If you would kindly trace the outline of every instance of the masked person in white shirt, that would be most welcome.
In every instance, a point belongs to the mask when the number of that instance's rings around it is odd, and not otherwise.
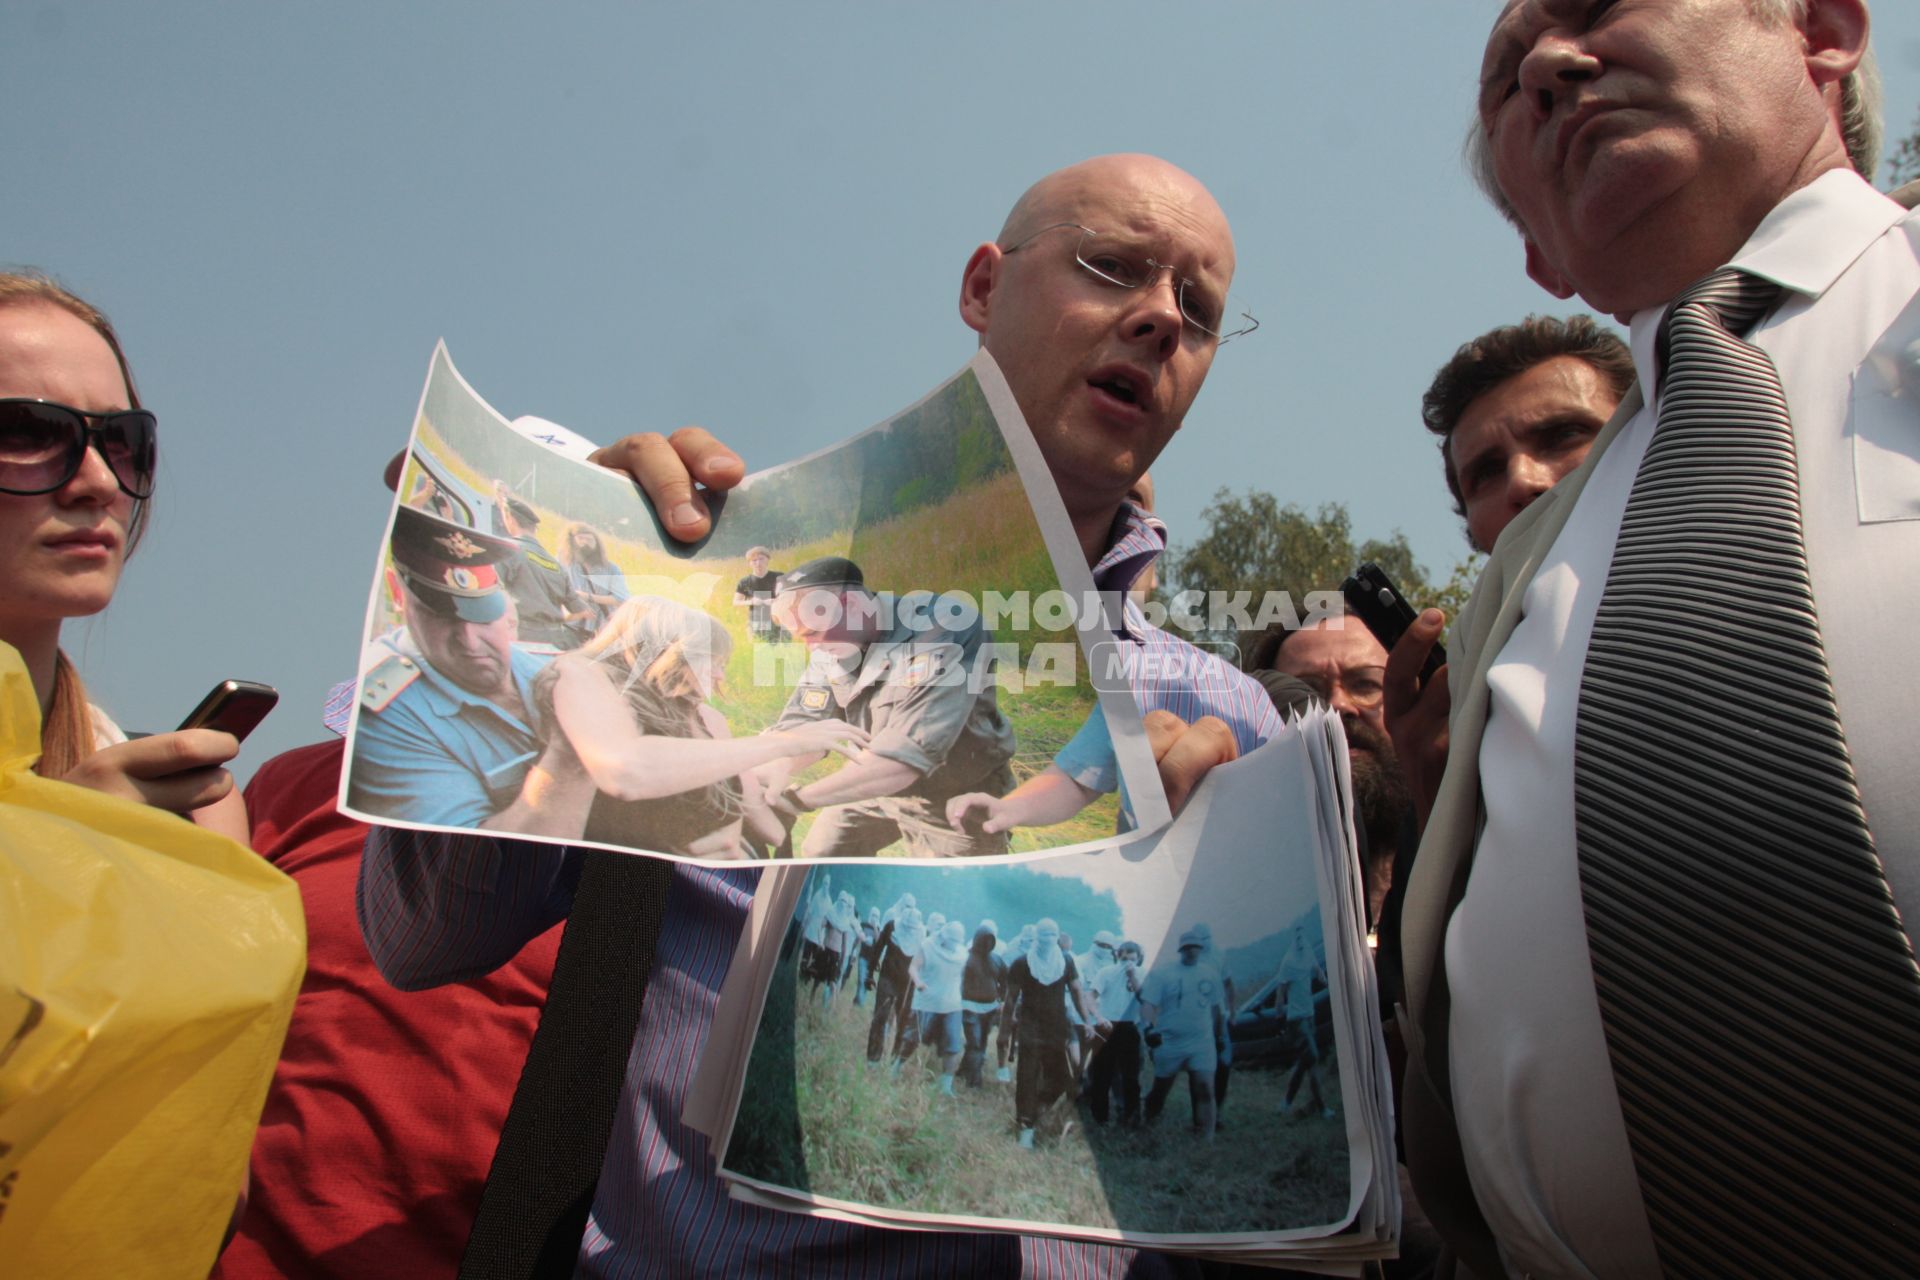
[[[1077,1006],[1081,1016],[1105,1032],[1107,1026],[1090,1004],[1072,957],[1060,946],[1060,926],[1049,917],[1036,922],[1032,949],[1009,966],[1004,1020],[1017,1029],[1019,1051],[1015,1084],[1016,1122],[1020,1146],[1032,1149],[1041,1117],[1057,1100],[1069,1094],[1074,1084],[1068,1049],[1073,1032],[1067,1016],[1068,1001]]]
[[[932,935],[908,968],[914,991],[908,1037],[901,1041],[892,1069],[896,1076],[921,1040],[927,1043],[938,1059],[939,1093],[952,1097],[954,1078],[965,1048],[962,1020],[962,978],[969,954],[963,925],[957,921],[947,921]]]

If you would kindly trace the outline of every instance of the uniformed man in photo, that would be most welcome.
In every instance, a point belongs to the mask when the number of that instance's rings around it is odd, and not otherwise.
[[[499,562],[498,573],[516,608],[519,641],[526,644],[544,644],[563,650],[578,647],[583,637],[569,624],[587,614],[576,602],[567,570],[535,535],[541,519],[537,511],[496,480],[494,523],[513,544],[516,554]]]
[[[404,624],[369,647],[373,659],[361,672],[359,718],[350,775],[349,804],[366,812],[406,822],[579,838],[595,790],[564,741],[551,751],[529,696],[531,681],[554,656],[552,649],[515,643],[515,613],[500,578],[500,566],[520,554],[512,542],[405,505],[398,510],[391,542],[392,576]]]
[[[972,602],[921,590],[898,595],[869,591],[859,566],[843,557],[824,557],[801,564],[778,579],[773,619],[810,650],[809,666],[773,728],[775,732],[807,721],[836,717],[870,732],[869,744],[854,760],[826,777],[806,784],[787,784],[788,773],[812,762],[804,758],[781,763],[768,800],[790,822],[807,811],[822,810],[803,842],[802,857],[871,856],[899,841],[916,857],[956,857],[1006,852],[1007,833],[968,834],[945,821],[947,800],[979,790],[999,797],[1011,788],[1014,734],[997,706],[997,688],[988,673],[977,671],[985,632]]]

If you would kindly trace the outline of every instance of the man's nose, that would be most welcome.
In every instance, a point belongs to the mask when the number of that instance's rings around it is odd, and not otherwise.
[[[1344,684],[1336,679],[1330,686],[1328,701],[1330,708],[1344,719],[1357,718],[1360,714],[1360,709],[1347,690]]]
[[[1541,34],[1521,62],[1518,75],[1520,92],[1525,96],[1528,107],[1542,121],[1551,115],[1559,97],[1576,86],[1597,76],[1601,65],[1574,36],[1564,31],[1550,30]]]
[[[1509,463],[1507,479],[1507,497],[1509,505],[1516,511],[1522,510],[1543,493],[1552,487],[1555,481],[1552,471],[1543,463],[1529,455],[1521,454],[1515,456]]]
[[[489,648],[485,640],[486,624],[462,620],[457,625],[453,638],[457,648],[468,653],[478,653]]]
[[[1130,293],[1130,304],[1123,320],[1124,331],[1130,340],[1143,343],[1158,360],[1167,360],[1178,350],[1185,322],[1180,306],[1180,281],[1172,268],[1158,268],[1152,279]]]

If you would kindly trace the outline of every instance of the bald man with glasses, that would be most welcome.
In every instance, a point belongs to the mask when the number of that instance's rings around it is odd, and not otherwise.
[[[1234,264],[1232,234],[1214,199],[1194,177],[1153,156],[1100,156],[1045,177],[1019,199],[999,236],[971,252],[961,277],[960,316],[999,364],[1046,460],[1096,583],[1118,600],[1164,548],[1165,537],[1125,496],[1181,425],[1228,330],[1250,328],[1227,297]],[[587,1229],[595,1273],[847,1275],[1199,1276],[1201,1264],[1123,1249],[999,1235],[897,1232],[778,1213],[727,1199],[703,1137],[680,1124],[680,1109],[759,873],[673,866],[638,1037],[646,1048],[631,1054],[622,1103]],[[490,971],[571,910],[586,854],[508,841],[375,830],[362,868],[362,916],[370,947],[389,980],[406,987],[427,987]],[[1139,675],[1134,684],[1171,804],[1178,805],[1208,768],[1262,742],[1282,726],[1262,687],[1234,669],[1149,626],[1131,604],[1113,630]],[[743,460],[702,428],[631,436],[594,456],[635,476],[673,537],[696,541],[712,528],[703,493],[732,487],[745,476]]]

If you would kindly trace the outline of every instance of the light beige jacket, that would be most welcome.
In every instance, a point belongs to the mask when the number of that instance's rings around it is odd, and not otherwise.
[[[1472,595],[1449,634],[1449,679],[1452,692],[1448,763],[1416,860],[1403,905],[1402,938],[1406,999],[1399,1019],[1408,1054],[1399,1115],[1409,1168],[1421,1207],[1475,1275],[1490,1280],[1504,1275],[1491,1235],[1474,1201],[1454,1123],[1448,1060],[1449,997],[1443,953],[1447,924],[1465,889],[1482,820],[1477,760],[1489,708],[1488,671],[1520,619],[1522,600],[1537,568],[1557,538],[1597,461],[1644,402],[1636,385],[1598,435],[1583,465],[1530,505],[1504,530]]]

